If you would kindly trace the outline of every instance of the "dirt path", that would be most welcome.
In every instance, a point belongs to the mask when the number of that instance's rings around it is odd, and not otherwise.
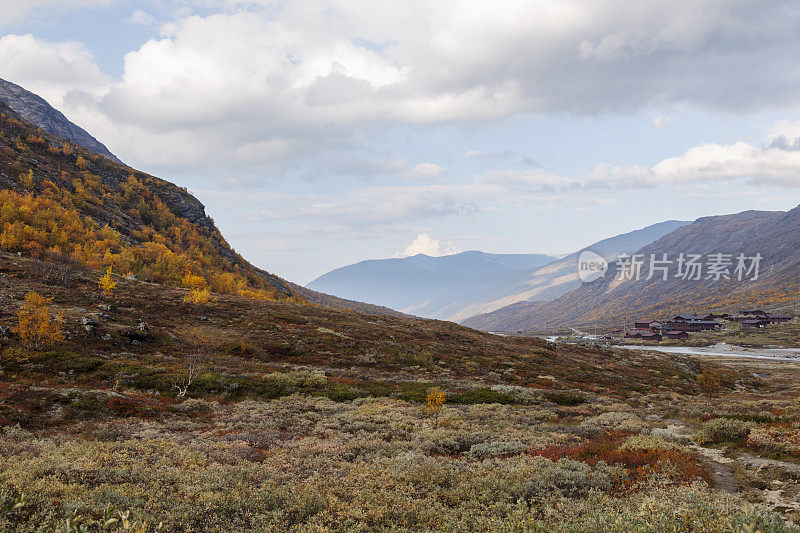
[[[741,483],[734,474],[734,467],[736,460],[724,456],[721,450],[705,447],[692,443],[687,445],[699,455],[702,463],[708,469],[713,486],[717,489],[732,493],[739,493],[742,489]],[[666,429],[662,429],[657,432],[679,439],[690,439],[696,432],[681,421],[673,420],[667,420],[668,425]]]
[[[742,493],[757,486],[760,500],[771,509],[781,512],[800,512],[800,464],[760,457],[746,452],[737,452],[735,458],[725,456],[723,450],[701,446],[694,443],[686,443],[690,448],[697,452],[710,474],[715,489],[733,493]],[[681,440],[691,438],[696,431],[680,420],[666,420],[667,428],[655,428],[655,432]],[[736,474],[738,466],[746,479],[745,485]]]

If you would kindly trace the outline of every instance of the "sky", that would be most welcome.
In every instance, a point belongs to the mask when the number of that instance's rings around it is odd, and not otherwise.
[[[800,5],[792,1],[688,0],[361,1],[339,0],[71,0],[0,0],[0,76],[40,95],[97,138],[129,165],[186,187],[201,200],[233,247],[257,266],[302,284],[332,269],[362,260],[422,254],[441,255],[474,249],[495,253],[568,253],[598,240],[666,220],[683,220],[747,210],[787,210],[800,203]]]

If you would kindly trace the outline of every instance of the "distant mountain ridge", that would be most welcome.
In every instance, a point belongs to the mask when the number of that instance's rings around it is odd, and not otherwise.
[[[447,256],[433,257],[423,254],[402,258],[368,260],[334,270],[314,280],[305,286],[309,289],[335,294],[339,297],[382,305],[415,315],[438,318],[436,304],[432,303],[437,297],[445,303],[481,284],[487,279],[509,272],[531,268],[552,261],[553,257],[543,254],[492,254],[476,251],[469,251]]]
[[[479,297],[470,302],[462,301],[459,310],[451,315],[451,320],[461,321],[473,316],[493,311],[519,302],[546,301],[559,297],[580,286],[581,282],[578,276],[578,257],[583,250],[590,250],[602,256],[609,261],[614,261],[621,253],[632,253],[640,248],[689,223],[685,221],[669,220],[602,240],[555,261],[534,269],[516,272],[487,287]]]
[[[121,162],[107,147],[83,129],[70,121],[59,111],[54,108],[41,97],[11,82],[0,79],[0,100],[25,120],[51,134],[83,147],[121,164]]]
[[[431,257],[421,254],[412,257],[364,261],[334,270],[309,283],[306,287],[342,297],[386,306],[414,315],[445,320],[460,321],[472,316],[492,311],[520,301],[553,299],[579,286],[580,282],[577,273],[577,260],[580,250],[560,259],[542,254],[491,254],[473,251],[442,257]],[[624,252],[630,253],[689,222],[679,221],[667,221],[600,241],[588,247],[611,261]]]
[[[800,206],[787,212],[747,211],[736,214],[700,218],[693,223],[682,227],[637,251],[645,258],[643,271],[648,272],[651,253],[661,258],[663,253],[674,260],[681,253],[707,256],[711,254],[763,254],[758,279],[719,279],[685,280],[674,276],[674,271],[665,281],[660,277],[623,280],[617,279],[618,264],[611,264],[604,278],[586,284],[550,302],[523,302],[465,320],[463,324],[480,329],[496,331],[536,331],[568,326],[624,324],[638,318],[655,318],[680,313],[733,310],[743,307],[763,307],[773,310],[797,311],[800,300]]]

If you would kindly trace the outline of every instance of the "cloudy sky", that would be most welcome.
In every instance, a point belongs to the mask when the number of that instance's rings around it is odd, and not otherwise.
[[[419,1],[75,0],[0,0],[0,77],[40,94],[133,166],[189,188],[202,201],[235,248],[259,266],[302,284],[333,268],[364,259],[426,253],[438,255],[473,249],[502,253],[564,253],[597,240],[657,222],[748,210],[785,210],[800,204],[800,6],[792,1],[656,0]]]

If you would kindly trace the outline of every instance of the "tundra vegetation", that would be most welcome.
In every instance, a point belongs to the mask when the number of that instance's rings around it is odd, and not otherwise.
[[[741,362],[722,364],[698,359],[550,344],[536,339],[496,337],[443,322],[336,311],[308,305],[222,295],[200,306],[183,301],[188,290],[120,277],[112,294],[103,294],[94,271],[74,265],[54,278],[42,274],[50,267],[36,259],[0,254],[0,322],[7,331],[0,356],[0,531],[374,531],[794,531],[798,514],[800,406],[792,389],[798,374],[787,364],[754,369]],[[35,301],[40,321],[60,326],[62,338],[33,345],[21,334],[19,315]]]

